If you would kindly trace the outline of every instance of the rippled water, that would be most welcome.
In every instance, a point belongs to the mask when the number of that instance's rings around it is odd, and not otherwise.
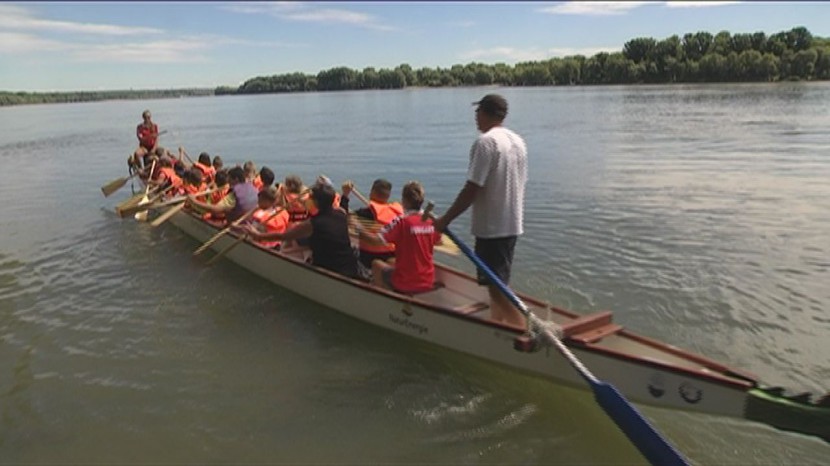
[[[227,163],[251,160],[270,166],[280,177],[292,171],[308,180],[322,172],[339,181],[350,177],[366,192],[374,177],[386,176],[398,187],[409,179],[421,179],[438,210],[447,207],[464,181],[468,148],[476,134],[471,106],[487,89],[438,89],[41,105],[0,109],[0,215],[0,463],[97,462],[426,463],[623,464],[641,460],[585,392],[563,388],[368,326],[273,286],[226,262],[207,269],[189,254],[198,244],[169,225],[158,228],[119,219],[111,209],[130,194],[129,185],[110,198],[102,198],[99,186],[124,174],[141,110],[150,108],[165,134],[163,144],[222,155]],[[823,394],[830,388],[830,135],[830,85],[782,84],[501,89],[512,105],[508,123],[528,140],[531,171],[524,236],[518,241],[514,288],[580,312],[612,308],[616,320],[632,330],[758,374],[767,383]],[[661,431],[696,464],[823,464],[830,455],[827,443],[739,420],[642,408]],[[467,239],[468,213],[453,224]],[[473,268],[458,257],[445,261],[469,272]]]

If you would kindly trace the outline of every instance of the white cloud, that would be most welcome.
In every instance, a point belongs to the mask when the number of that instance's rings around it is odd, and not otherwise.
[[[297,2],[241,2],[220,6],[225,10],[237,13],[248,14],[267,14],[287,21],[310,22],[333,24],[340,23],[371,29],[386,31],[396,30],[395,28],[381,23],[374,16],[367,14],[344,9],[318,8],[313,4]]]
[[[165,63],[202,62],[208,61],[206,56],[200,53],[208,50],[210,46],[209,42],[189,40],[164,40],[159,41],[132,43],[89,45],[82,45],[76,44],[72,54],[73,58],[85,62],[105,62],[150,63],[161,64]]]
[[[667,1],[665,3],[667,7],[672,8],[698,8],[715,7],[720,6],[741,3],[737,1]]]
[[[612,15],[622,15],[631,10],[650,3],[651,2],[623,1],[618,2],[608,1],[570,1],[549,7],[543,8],[538,11],[551,14],[566,15],[607,16]]]
[[[53,32],[73,33],[120,36],[131,35],[161,34],[161,30],[154,28],[104,24],[86,23],[40,19],[33,16],[29,10],[17,6],[0,4],[0,27],[19,30],[33,30]]]
[[[68,47],[63,42],[40,38],[30,34],[0,31],[0,53],[16,54],[17,53],[28,53],[46,51],[48,52],[66,50]]]

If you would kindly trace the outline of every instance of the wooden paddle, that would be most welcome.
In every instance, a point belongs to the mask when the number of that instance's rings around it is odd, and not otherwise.
[[[127,177],[121,177],[117,179],[112,181],[101,187],[104,196],[107,197],[115,192],[125,185],[128,181],[140,173],[137,171]]]
[[[219,252],[205,264],[209,266],[213,264],[217,261],[223,256],[233,249],[242,242],[249,237],[248,234],[243,234],[238,238],[230,245],[226,247],[226,248]],[[263,225],[282,212],[285,208],[278,208],[273,214],[269,216],[261,222]]]
[[[159,226],[178,212],[182,210],[186,206],[186,202],[183,201],[169,209],[162,214],[151,222],[151,226],[155,228]]]
[[[442,234],[440,242],[435,244],[433,248],[436,251],[444,253],[448,255],[456,256],[460,254],[460,250],[456,244],[446,234]],[[351,191],[366,205],[369,206],[369,201],[356,189],[353,186]],[[372,220],[358,218],[356,219],[366,226],[370,222],[378,223],[376,221]]]
[[[530,329],[536,334],[545,336],[556,348],[571,366],[590,386],[599,405],[652,465],[667,465],[688,466],[688,462],[654,428],[611,384],[597,379],[551,330],[548,324],[532,313],[517,295],[465,244],[452,232],[446,227],[445,232],[461,249],[464,253],[487,277],[512,304],[527,318]],[[430,202],[425,211],[424,216],[432,216],[431,211],[434,205]]]
[[[116,207],[116,211],[121,218],[124,218],[133,214],[149,209],[153,209],[165,206],[186,199],[186,196],[179,199],[175,198],[161,203],[157,202],[173,187],[169,186],[150,198],[148,202],[143,204],[137,203],[129,204],[125,206],[120,205]]]
[[[230,231],[234,227],[239,225],[243,222],[255,212],[259,207],[255,207],[247,212],[242,216],[222,230],[209,239],[193,252],[193,256],[197,256],[206,250],[214,243]]]
[[[148,182],[145,189],[144,195],[139,202],[138,205],[141,205],[149,203],[149,199],[148,195],[152,187],[152,185]],[[147,221],[147,211],[143,211],[135,214],[135,219],[139,221]],[[153,160],[149,174],[148,181],[154,172],[154,169],[156,165],[156,160]]]

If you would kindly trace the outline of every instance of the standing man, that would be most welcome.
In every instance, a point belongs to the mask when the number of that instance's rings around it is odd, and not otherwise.
[[[435,223],[435,228],[442,231],[459,215],[472,206],[471,232],[475,237],[475,253],[505,284],[509,283],[514,250],[518,235],[523,234],[523,203],[527,174],[527,149],[524,140],[517,134],[502,125],[508,110],[508,103],[501,95],[489,94],[473,104],[477,106],[475,116],[477,129],[482,133],[473,144],[470,152],[467,181],[451,206]],[[491,319],[517,326],[525,326],[524,317],[482,272],[478,271],[478,284],[487,285],[491,301]]]
[[[136,126],[136,135],[139,141],[139,146],[135,151],[132,158],[131,165],[137,168],[141,168],[145,157],[155,151],[159,134],[158,127],[151,119],[151,114],[149,110],[145,110],[142,114],[143,122]]]

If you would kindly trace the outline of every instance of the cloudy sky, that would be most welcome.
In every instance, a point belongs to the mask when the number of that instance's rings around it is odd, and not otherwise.
[[[237,86],[250,77],[299,71],[311,74],[334,66],[392,68],[404,62],[416,67],[444,67],[472,62],[511,64],[579,53],[588,56],[601,51],[620,51],[626,41],[636,37],[662,38],[697,31],[742,33],[762,31],[769,34],[804,26],[816,36],[830,37],[830,2],[373,2],[366,2],[152,2],[112,2],[0,3],[0,90],[23,91],[130,89]]]

